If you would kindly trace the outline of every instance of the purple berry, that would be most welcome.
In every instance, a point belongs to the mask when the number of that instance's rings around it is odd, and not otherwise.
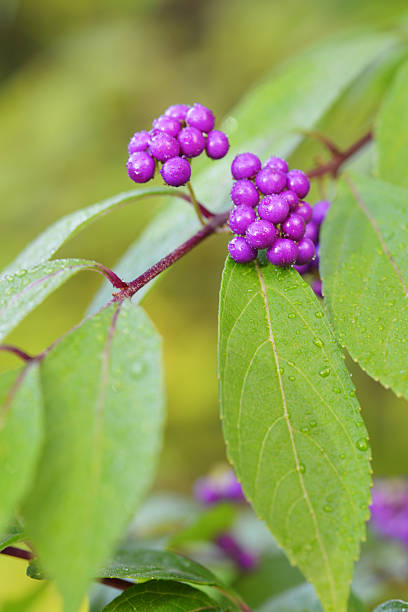
[[[163,165],[160,171],[163,179],[168,185],[177,187],[186,184],[189,180],[191,176],[191,168],[189,163],[186,159],[179,157],[175,157],[166,161]]]
[[[224,157],[227,153],[229,149],[229,143],[228,138],[224,132],[217,130],[213,130],[208,133],[206,143],[206,152],[208,156],[213,159],[220,159]]]
[[[228,250],[230,255],[233,260],[239,263],[247,263],[255,259],[257,255],[257,251],[251,247],[244,237],[236,236],[229,242],[228,246]]]
[[[153,121],[153,128],[165,132],[171,136],[176,137],[180,131],[181,128],[180,123],[177,119],[167,116],[163,115]]]
[[[146,151],[138,151],[130,155],[126,166],[128,174],[131,179],[137,183],[144,183],[153,178],[155,171],[155,164],[153,159]]]
[[[294,211],[298,205],[299,199],[296,193],[290,190],[284,190],[280,195],[283,200],[287,202],[291,211]]]
[[[137,132],[133,135],[129,143],[128,148],[129,154],[140,151],[145,151],[149,144],[149,139],[150,137],[148,131],[142,130],[144,131]]]
[[[315,251],[313,260],[311,262],[311,266],[316,269],[320,268],[319,267],[320,259],[319,253],[320,247],[318,243],[315,247]]]
[[[285,267],[295,263],[297,255],[297,247],[296,243],[289,239],[285,238],[278,238],[274,244],[267,252],[267,257],[270,262],[275,265],[279,267]]]
[[[287,162],[283,159],[282,158],[273,156],[274,157],[270,157],[265,163],[264,166],[267,166],[271,168],[279,171],[283,173],[287,173],[289,169]]]
[[[305,223],[307,223],[311,220],[312,216],[312,207],[306,202],[301,200],[295,210],[295,213],[300,216],[304,219]]]
[[[280,195],[270,195],[264,197],[261,201],[258,206],[258,215],[263,219],[275,224],[281,223],[285,220],[289,213],[289,206],[287,202],[282,199]]]
[[[234,233],[239,234],[244,234],[249,226],[254,222],[256,218],[256,214],[253,208],[248,206],[242,205],[232,209],[230,213],[228,222],[231,229]]]
[[[257,190],[254,184],[250,180],[246,179],[235,181],[230,193],[233,203],[237,205],[244,205],[254,207],[258,204],[259,200],[259,195]]]
[[[194,484],[194,496],[197,500],[205,505],[211,505],[221,500],[218,492],[208,478],[199,478]]]
[[[320,226],[324,219],[330,207],[331,203],[328,201],[319,201],[313,206],[312,213],[312,217],[313,221],[318,225],[316,226]]]
[[[178,141],[180,145],[181,152],[188,158],[195,157],[201,154],[205,147],[205,139],[201,131],[194,127],[186,127],[182,129],[178,136]]]
[[[313,220],[306,224],[306,225],[304,237],[308,238],[314,242],[315,243],[317,242],[319,233],[319,229],[316,223]]]
[[[322,289],[322,284],[321,280],[317,280],[317,279],[313,281],[312,285],[312,289],[318,298],[323,298]]]
[[[310,271],[310,264],[305,264],[301,265],[294,265],[293,267],[299,274],[303,276],[305,274]]]
[[[236,179],[252,178],[260,171],[261,167],[261,162],[259,158],[255,155],[251,153],[243,153],[236,156],[233,161],[231,167],[232,176]]]
[[[186,118],[186,123],[190,126],[194,127],[202,131],[207,133],[213,130],[215,122],[214,116],[211,110],[202,105],[196,102],[193,107],[189,109]]]
[[[264,194],[276,194],[281,192],[285,188],[286,184],[286,175],[280,171],[267,167],[266,167],[261,170],[258,173],[255,180],[256,185],[260,191]]]
[[[178,120],[179,121],[185,122],[187,114],[191,107],[189,105],[181,104],[171,105],[164,113],[167,116],[171,117]]]
[[[179,155],[180,150],[180,146],[177,140],[173,137],[164,132],[157,130],[151,138],[150,143],[150,151],[151,155],[159,161],[164,162]]]
[[[306,174],[300,170],[295,169],[288,172],[287,176],[287,180],[288,188],[296,193],[300,198],[304,198],[307,194],[309,192],[310,186],[309,180]]]
[[[261,249],[269,247],[273,244],[277,237],[278,231],[274,225],[268,221],[262,220],[257,220],[250,224],[246,232],[246,239],[251,247]]]
[[[306,238],[302,238],[297,245],[298,249],[298,253],[296,261],[296,265],[301,265],[308,264],[312,259],[314,255],[315,251],[315,245],[310,239]]]
[[[282,231],[286,237],[296,241],[300,240],[304,236],[305,230],[305,222],[302,217],[296,214],[297,213],[292,213],[285,221],[282,225]]]

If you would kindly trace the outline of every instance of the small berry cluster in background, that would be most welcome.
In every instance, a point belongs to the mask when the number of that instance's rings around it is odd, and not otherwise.
[[[310,239],[315,244],[315,256],[310,262],[303,265],[295,265],[294,267],[302,276],[309,273],[315,274],[312,283],[312,289],[318,297],[322,298],[322,284],[319,273],[319,238],[321,226],[325,218],[330,207],[330,202],[325,199],[314,204],[312,208],[312,216],[310,221],[306,225],[305,234],[304,236]]]
[[[401,541],[408,549],[408,481],[402,479],[393,481],[377,481],[372,491],[371,520],[371,525],[381,536]]]
[[[231,190],[231,198],[235,206],[231,211],[228,222],[231,229],[236,235],[228,244],[229,255],[237,262],[246,263],[255,259],[259,249],[266,249],[266,255],[269,261],[276,266],[305,265],[311,261],[315,252],[314,242],[305,234],[307,225],[312,217],[312,207],[302,199],[309,193],[310,185],[307,175],[300,170],[290,170],[286,161],[278,157],[272,157],[267,160],[263,167],[258,157],[251,153],[244,153],[237,156],[232,162],[231,171],[235,181]]]
[[[161,164],[160,172],[163,179],[168,185],[176,187],[186,184],[190,180],[191,174],[190,160],[206,151],[207,156],[212,159],[219,159],[224,157],[229,149],[229,142],[225,133],[214,129],[215,119],[213,111],[196,102],[193,106],[178,104],[170,106],[163,115],[154,120],[150,131],[141,131],[134,134],[129,143],[129,158],[127,164],[127,171],[130,178],[137,183],[146,183],[154,177],[156,167]]]

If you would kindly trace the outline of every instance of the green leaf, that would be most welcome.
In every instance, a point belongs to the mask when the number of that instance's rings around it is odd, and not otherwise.
[[[321,270],[326,303],[341,343],[346,346],[351,355],[370,376],[394,390],[396,394],[408,397],[408,319],[406,315],[408,291],[408,267],[404,237],[408,221],[406,209],[408,191],[367,177],[353,175],[342,182],[337,196],[323,226],[321,241]]]
[[[309,584],[303,583],[280,594],[264,603],[261,607],[256,609],[256,612],[321,612],[322,608],[316,597],[313,587]],[[365,607],[352,592],[350,596],[347,608],[347,612],[365,612]]]
[[[128,589],[104,608],[104,612],[126,612],[141,611],[146,612],[150,611],[155,612],[196,612],[200,611],[217,612],[227,612],[227,608],[219,606],[217,602],[201,591],[188,585],[175,582],[165,581],[156,582],[153,581],[134,586]]]
[[[297,564],[309,581],[313,583],[326,611],[344,612],[354,563],[359,551],[359,543],[364,534],[364,521],[368,516],[370,469],[367,436],[353,388],[336,341],[317,299],[310,288],[295,270],[259,264],[239,265],[228,259],[225,267],[220,297],[219,334],[219,365],[221,410],[228,453],[246,495],[260,518],[265,521],[291,561]]]
[[[77,259],[61,259],[33,267],[28,270],[21,270],[12,275],[8,275],[0,279],[0,340],[7,336],[21,320],[25,317],[49,295],[76,273],[82,270],[98,270],[98,264],[92,261]]]
[[[26,526],[45,571],[54,578],[64,599],[66,612],[75,611],[89,582],[111,551],[152,481],[161,437],[163,410],[160,345],[158,336],[144,312],[127,300],[120,305],[115,304],[105,309],[68,335],[47,355],[41,366],[46,420],[46,440],[37,475],[25,508]]]
[[[220,503],[204,511],[189,525],[175,534],[167,543],[169,547],[178,547],[188,542],[207,541],[212,540],[222,532],[230,529],[237,515],[237,508],[228,503]]]
[[[0,499],[0,529],[4,530],[13,512],[30,485],[41,447],[43,435],[43,425],[42,402],[39,378],[38,364],[30,363],[18,371],[4,373],[0,375]],[[18,529],[2,538],[2,547],[7,546],[22,535]]]
[[[0,550],[4,549],[12,544],[24,539],[25,533],[21,525],[16,524],[8,527],[4,533],[0,535]]]
[[[181,555],[169,551],[145,549],[123,549],[118,551],[112,561],[105,567],[98,570],[98,577],[133,579],[136,582],[144,582],[148,580],[173,580],[202,585],[226,587],[212,572],[200,564]]]
[[[173,196],[177,195],[177,189],[154,187],[137,189],[122,193],[74,212],[62,218],[49,227],[30,244],[23,251],[6,269],[2,274],[10,274],[18,270],[31,267],[45,262],[70,238],[100,217],[133,201],[148,197],[164,195]]]
[[[375,608],[374,612],[408,612],[408,603],[401,600],[391,600],[380,605]]]
[[[408,187],[408,175],[407,171],[408,159],[408,62],[406,62],[399,71],[378,116],[377,127],[378,162],[378,171],[380,178],[395,184]]]

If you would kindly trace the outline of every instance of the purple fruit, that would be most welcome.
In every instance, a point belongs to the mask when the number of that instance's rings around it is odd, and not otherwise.
[[[144,183],[153,178],[155,171],[155,164],[153,159],[146,151],[138,151],[130,155],[126,166],[129,177],[136,183]]]
[[[295,169],[287,172],[287,182],[288,188],[296,193],[300,198],[304,198],[307,194],[309,192],[310,186],[309,180],[306,174],[300,170]]]
[[[257,255],[257,250],[252,248],[248,243],[245,238],[240,236],[236,236],[229,242],[228,246],[228,250],[230,255],[233,260],[239,263],[247,263],[255,259]]]
[[[305,222],[302,217],[296,214],[297,213],[292,213],[285,221],[282,225],[282,231],[286,237],[296,241],[300,240],[304,236],[305,230]]]
[[[164,113],[167,116],[171,117],[178,120],[179,121],[185,122],[187,114],[191,107],[189,105],[181,104],[171,105]]]
[[[251,223],[246,231],[246,239],[251,247],[261,249],[269,247],[274,243],[278,235],[278,231],[272,223],[264,220],[257,220]]]
[[[280,171],[267,167],[266,167],[261,170],[258,173],[255,180],[256,185],[260,192],[267,195],[280,193],[286,186],[286,175]]]
[[[289,206],[287,202],[282,199],[280,195],[270,195],[264,197],[261,201],[258,206],[258,215],[263,219],[275,224],[281,223],[285,220],[289,213]]]
[[[228,138],[224,132],[217,130],[213,130],[208,133],[206,141],[206,152],[208,156],[213,159],[220,159],[224,157],[227,153],[229,149],[229,143]]]
[[[211,110],[202,105],[196,102],[193,107],[189,109],[186,118],[186,122],[188,126],[194,127],[202,131],[207,133],[213,130],[215,122],[214,116]]]
[[[265,168],[267,166],[271,168],[279,171],[283,173],[287,173],[289,169],[287,162],[283,159],[282,158],[273,156],[274,157],[270,157],[264,164]]]
[[[166,161],[163,165],[160,171],[163,179],[168,185],[177,187],[186,184],[190,180],[191,174],[191,167],[189,163],[186,159],[179,157],[175,157]]]
[[[302,276],[310,271],[310,266],[309,264],[297,265],[297,264],[292,266]]]
[[[197,128],[188,126],[181,130],[181,131],[178,135],[178,141],[180,145],[181,152],[188,158],[195,157],[201,154],[205,147],[205,139],[201,131]]]
[[[319,229],[316,223],[313,220],[306,224],[306,226],[304,236],[305,238],[309,238],[310,239],[315,243],[317,242],[319,234]]]
[[[179,155],[180,150],[180,146],[177,140],[173,137],[164,132],[156,130],[152,136],[150,142],[150,146],[149,148],[151,155],[159,161],[164,162]]]
[[[162,115],[153,121],[153,128],[164,132],[176,138],[181,128],[180,121],[174,118],[168,116]]]
[[[307,223],[311,220],[312,216],[312,207],[308,203],[304,201],[300,201],[296,208],[294,212],[298,215],[302,217],[304,219],[305,223]]]
[[[230,193],[232,201],[237,205],[244,205],[254,207],[258,204],[259,200],[259,195],[257,190],[254,184],[250,180],[246,179],[235,181]]]
[[[318,202],[313,206],[312,213],[312,218],[315,223],[320,226],[324,219],[330,207],[331,203],[328,201],[323,200]]]
[[[297,255],[297,246],[295,242],[289,239],[285,238],[278,238],[271,248],[267,252],[267,257],[270,262],[275,265],[279,267],[284,267],[289,266],[295,263]]]
[[[129,154],[140,151],[145,151],[149,144],[149,133],[144,130],[135,133],[132,137],[129,143],[128,148]]]
[[[313,242],[308,238],[303,238],[297,243],[298,251],[296,262],[297,265],[301,265],[308,264],[312,259],[314,255],[315,251],[315,246]]]
[[[318,298],[323,298],[322,289],[322,284],[321,280],[317,280],[317,279],[313,281],[312,285],[312,289]]]
[[[290,210],[293,211],[295,210],[297,205],[298,205],[299,199],[296,193],[290,190],[284,190],[280,195],[281,198],[288,203]]]
[[[256,214],[253,208],[245,205],[241,205],[236,207],[232,209],[230,213],[228,222],[231,229],[234,233],[239,234],[244,234],[249,226],[254,222],[256,218]]]
[[[236,179],[240,179],[251,178],[255,176],[261,169],[261,162],[257,156],[251,153],[243,153],[236,156],[233,161],[231,167],[232,176]]]

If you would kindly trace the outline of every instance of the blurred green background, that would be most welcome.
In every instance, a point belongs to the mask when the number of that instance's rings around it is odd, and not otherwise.
[[[285,2],[232,0],[0,0],[0,185],[1,219],[0,266],[6,265],[36,234],[65,213],[133,187],[124,170],[128,140],[135,130],[148,129],[153,119],[172,103],[199,101],[211,107],[220,120],[248,89],[284,59],[341,29],[356,26],[387,28],[407,7],[407,0],[289,0]],[[225,235],[210,238],[169,272],[145,299],[144,305],[163,336],[167,372],[168,416],[165,443],[156,486],[188,491],[194,478],[225,457],[217,406],[216,339],[218,286],[225,255]],[[351,366],[372,440],[376,475],[407,473],[406,434],[408,427],[407,404],[369,379],[355,366]],[[85,272],[60,289],[19,326],[9,340],[35,354],[80,320],[101,281],[97,276]],[[129,206],[97,222],[63,248],[59,255],[92,258],[114,268],[117,259],[164,203],[149,199]],[[0,368],[18,365],[13,357],[1,355]]]

